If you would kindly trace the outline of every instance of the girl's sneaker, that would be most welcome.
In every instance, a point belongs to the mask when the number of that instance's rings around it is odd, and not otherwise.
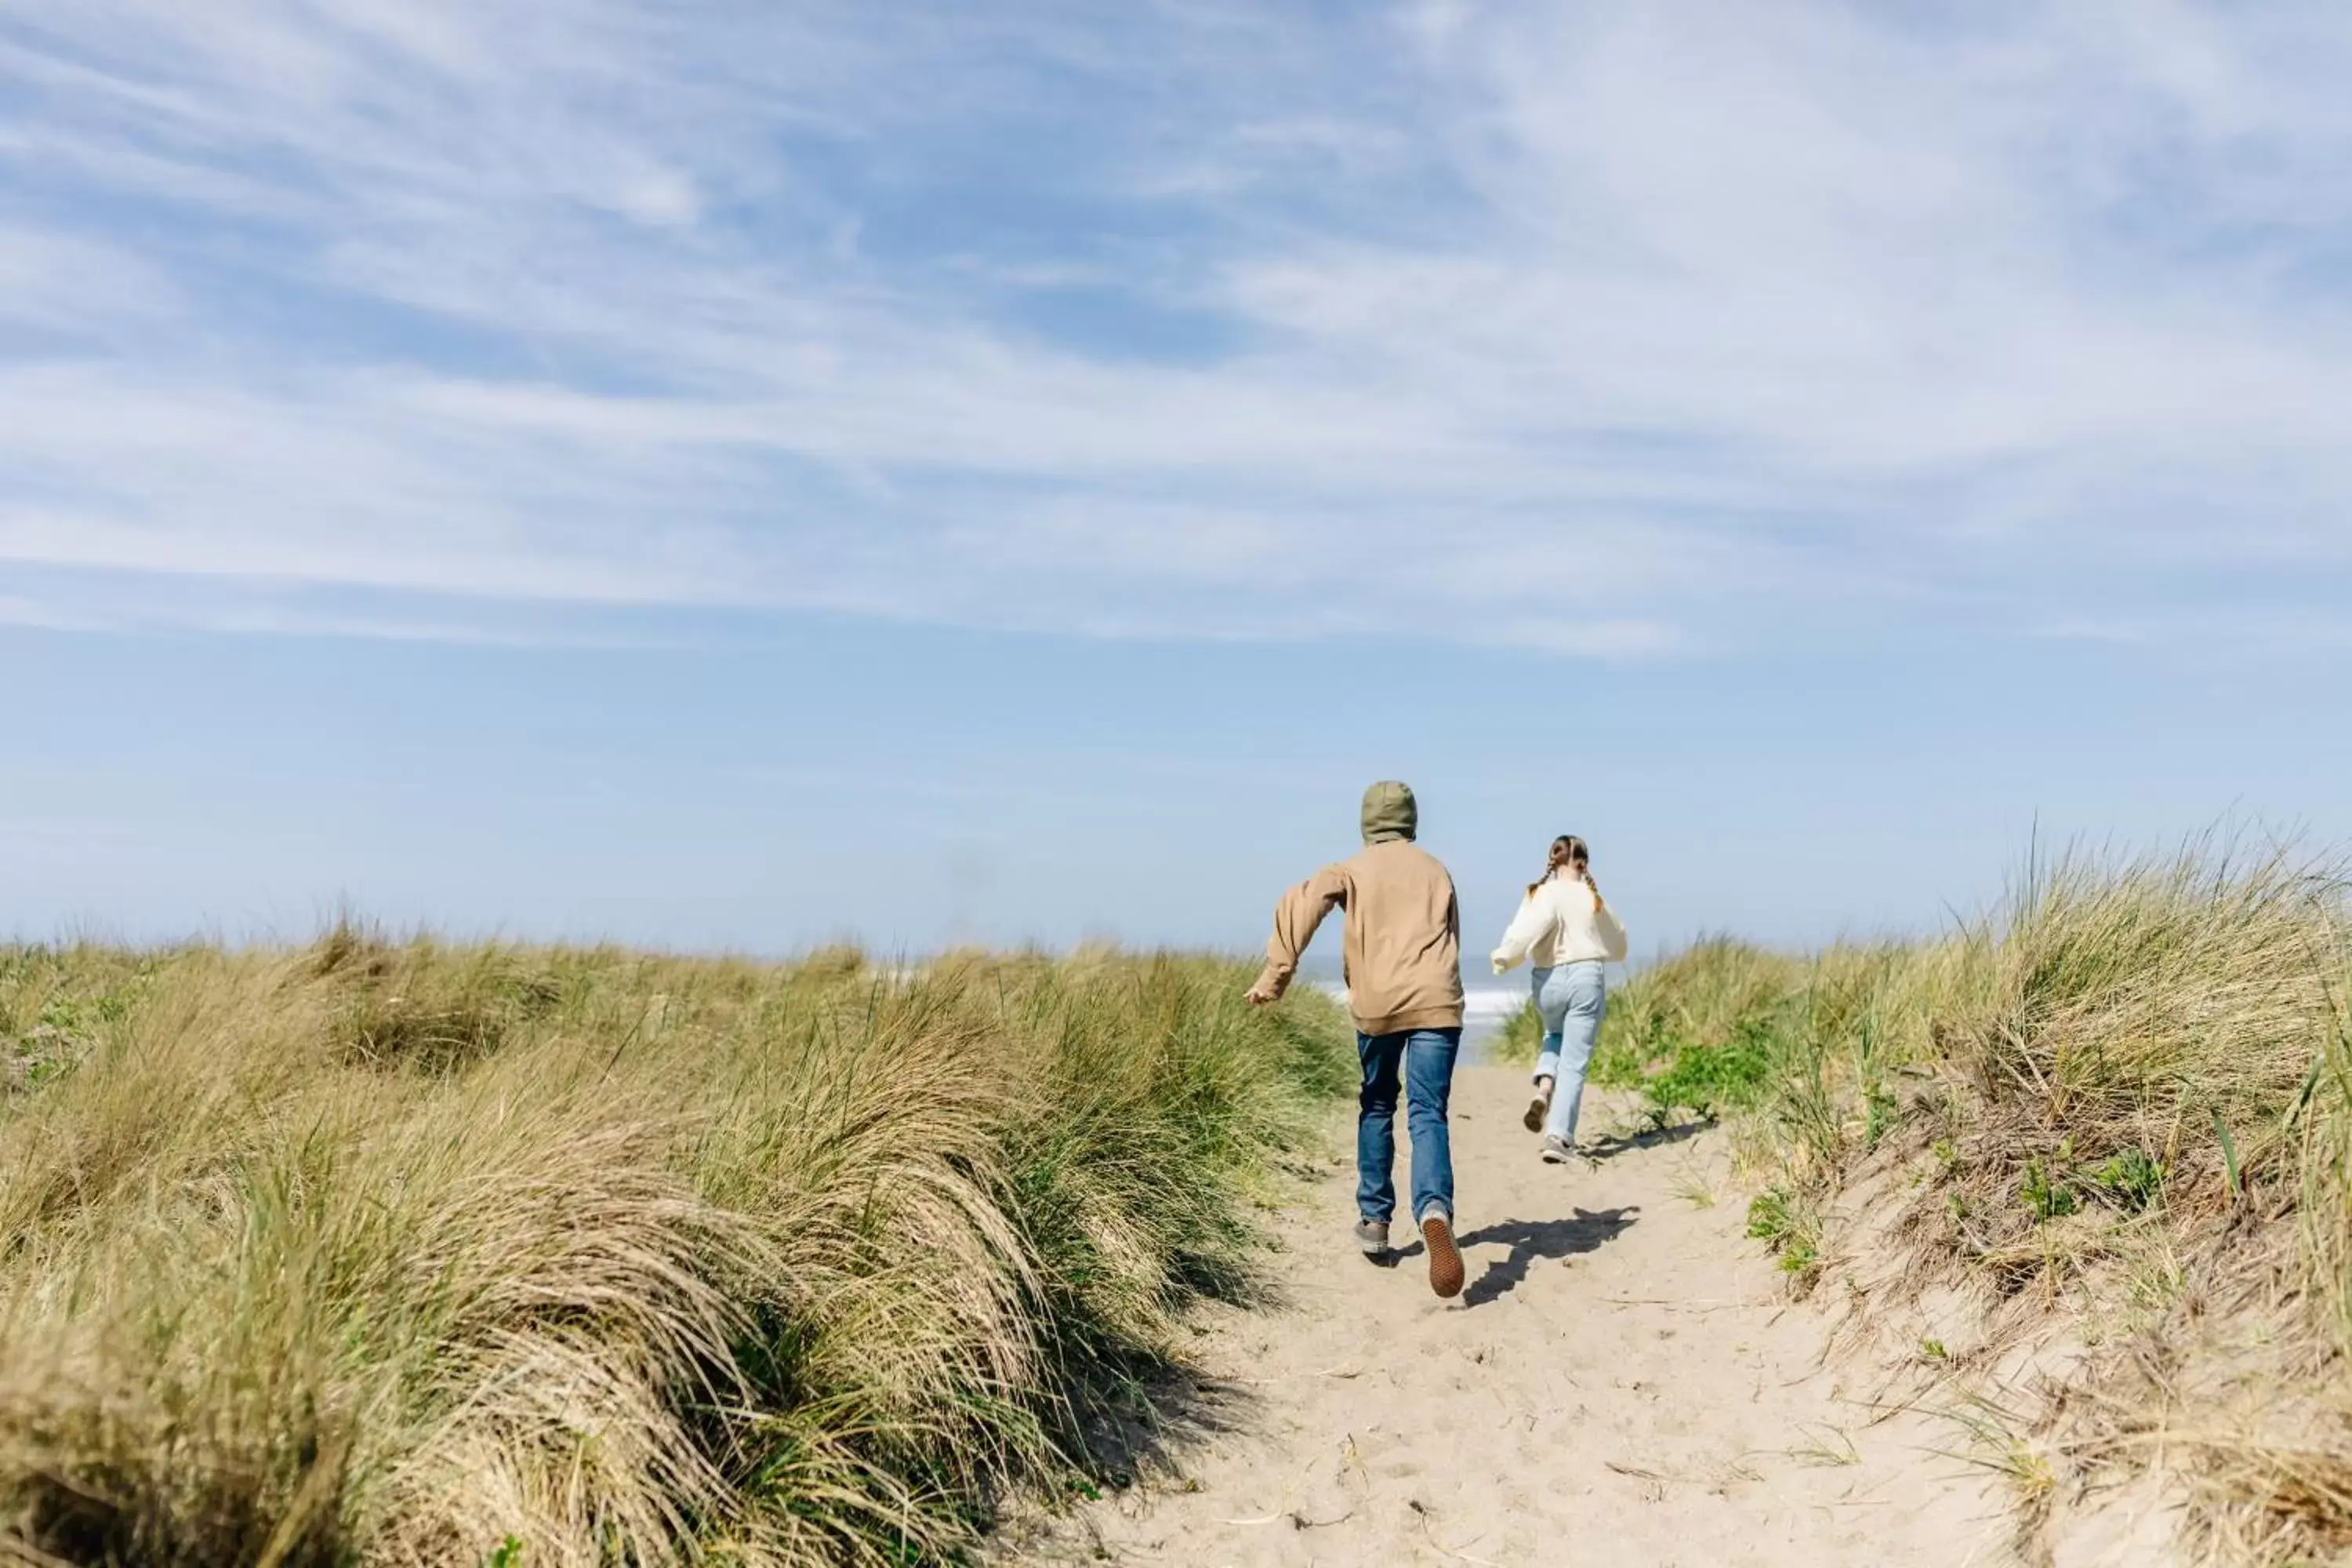
[[[1540,1132],[1544,1126],[1555,1086],[1550,1079],[1538,1079],[1538,1092],[1532,1099],[1523,1118],[1523,1125],[1529,1132]]]
[[[1389,1249],[1389,1226],[1386,1222],[1366,1218],[1359,1221],[1354,1229],[1354,1237],[1365,1256],[1376,1258],[1385,1255]]]
[[[1576,1151],[1566,1141],[1555,1136],[1548,1136],[1544,1139],[1540,1155],[1545,1163],[1558,1164],[1569,1163],[1576,1158]]]

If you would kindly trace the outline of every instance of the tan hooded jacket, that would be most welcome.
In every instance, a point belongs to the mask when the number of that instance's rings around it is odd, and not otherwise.
[[[1459,916],[1454,886],[1444,866],[1414,843],[1418,807],[1408,786],[1385,781],[1366,791],[1362,809],[1363,850],[1347,860],[1327,867],[1286,893],[1277,906],[1259,989],[1278,997],[1294,977],[1300,957],[1325,916],[1335,907],[1346,911],[1343,963],[1351,1010],[1359,1031],[1370,1036],[1462,1026],[1463,994],[1459,968]]]

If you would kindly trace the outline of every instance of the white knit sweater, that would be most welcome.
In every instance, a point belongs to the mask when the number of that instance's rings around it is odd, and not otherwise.
[[[1502,973],[1525,959],[1540,968],[1589,960],[1624,961],[1629,948],[1626,930],[1587,882],[1579,878],[1553,876],[1526,898],[1491,957],[1496,973]]]

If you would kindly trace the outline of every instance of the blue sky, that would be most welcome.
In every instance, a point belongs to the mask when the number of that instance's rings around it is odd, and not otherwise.
[[[2334,6],[1702,6],[780,4],[406,0],[0,0],[0,931],[302,933],[341,899],[398,923],[780,950],[845,933],[907,949],[956,940],[1255,942],[1276,888],[1349,847],[1361,784],[1408,777],[1481,933],[1555,831],[1582,832],[1643,946],[1720,928],[1785,941],[1927,924],[1995,895],[2034,833],[2147,842],[2231,817],[2352,837],[2352,533],[2351,21]]]

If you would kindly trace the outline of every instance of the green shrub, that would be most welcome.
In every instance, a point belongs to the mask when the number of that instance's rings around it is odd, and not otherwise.
[[[1746,1233],[1751,1238],[1763,1241],[1776,1256],[1777,1268],[1797,1279],[1801,1287],[1811,1283],[1820,1269],[1822,1228],[1819,1212],[1801,1195],[1782,1187],[1772,1187],[1759,1194],[1750,1201]]]
[[[2160,1198],[2167,1170],[2165,1163],[2136,1146],[2110,1158],[2091,1173],[2091,1179],[2127,1212],[2141,1212],[2150,1207]]]
[[[2046,1165],[2041,1159],[2028,1159],[2022,1168],[2020,1183],[2020,1198],[2037,1224],[2073,1214],[2077,1206],[2077,1194],[2062,1172],[2053,1164]]]
[[[1705,1121],[1713,1119],[1725,1110],[1754,1106],[1766,1089],[1775,1060],[1770,1026],[1759,1020],[1741,1020],[1732,1042],[1718,1046],[1687,1043],[1678,1047],[1666,1071],[1643,1080],[1642,1087],[1653,1122],[1661,1127],[1670,1124],[1675,1111],[1685,1109]]]

